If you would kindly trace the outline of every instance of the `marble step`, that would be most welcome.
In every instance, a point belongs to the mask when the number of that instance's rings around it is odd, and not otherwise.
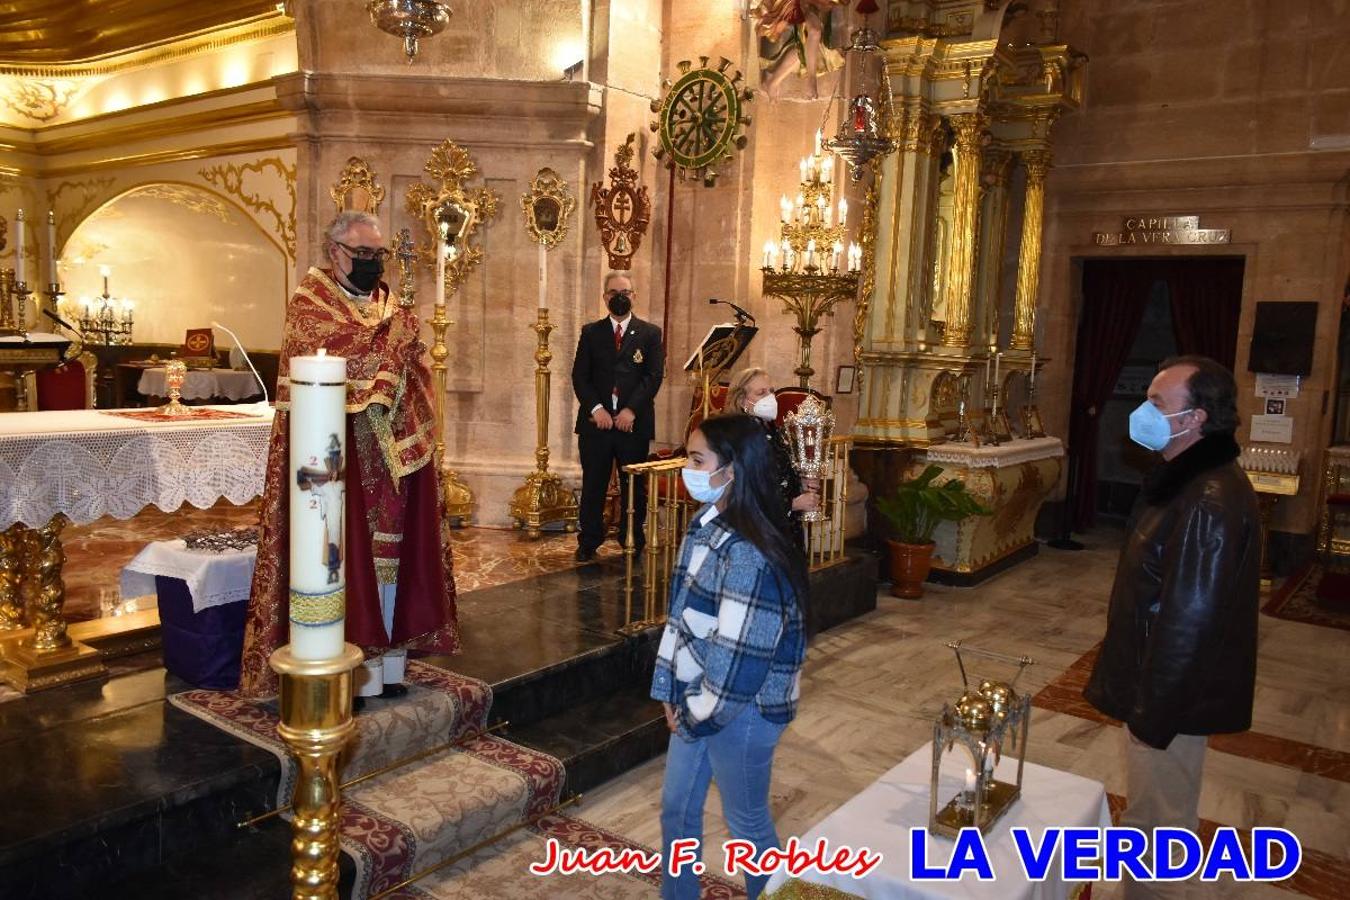
[[[509,727],[507,735],[512,741],[557,757],[563,762],[567,774],[564,796],[588,792],[615,777],[665,752],[669,734],[660,704],[647,696],[647,682],[582,704],[530,725]]]

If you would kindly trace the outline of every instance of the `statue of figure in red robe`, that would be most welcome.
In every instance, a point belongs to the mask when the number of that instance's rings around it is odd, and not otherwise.
[[[434,452],[436,422],[429,370],[415,312],[398,305],[381,278],[387,253],[377,220],[364,212],[342,212],[325,231],[324,250],[330,268],[310,268],[288,303],[279,371],[275,422],[270,445],[257,559],[245,631],[240,692],[253,698],[275,695],[278,682],[268,663],[271,652],[288,640],[288,364],[291,357],[313,355],[320,349],[347,360],[345,509],[342,548],[346,596],[346,640],[362,648],[368,658],[356,677],[357,695],[393,697],[407,692],[403,682],[407,648],[456,653],[459,645],[450,549]]]

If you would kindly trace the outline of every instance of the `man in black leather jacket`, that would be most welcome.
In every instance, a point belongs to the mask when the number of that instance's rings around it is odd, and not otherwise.
[[[1206,357],[1181,357],[1164,362],[1149,388],[1147,400],[1130,416],[1131,439],[1161,453],[1164,462],[1147,477],[1130,534],[1121,552],[1109,606],[1106,636],[1084,695],[1098,710],[1125,723],[1128,806],[1120,822],[1150,832],[1155,825],[1196,829],[1206,735],[1247,730],[1251,724],[1256,665],[1261,533],[1256,495],[1236,460],[1236,388],[1231,372]],[[1126,884],[1126,897],[1157,896],[1166,885]]]

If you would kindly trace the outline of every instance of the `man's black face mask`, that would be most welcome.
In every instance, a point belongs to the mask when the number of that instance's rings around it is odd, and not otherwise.
[[[352,286],[362,293],[370,293],[379,282],[383,272],[383,262],[378,259],[367,259],[353,258],[351,270],[347,277]]]
[[[607,301],[607,306],[611,314],[616,318],[621,319],[625,317],[631,312],[632,306],[632,300],[630,292],[622,291],[608,296]]]

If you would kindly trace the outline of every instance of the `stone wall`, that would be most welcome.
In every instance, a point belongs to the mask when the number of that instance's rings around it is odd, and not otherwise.
[[[1048,429],[1066,434],[1079,305],[1078,260],[1091,257],[1239,254],[1247,257],[1236,365],[1244,421],[1257,411],[1253,375],[1246,371],[1256,302],[1315,300],[1321,304],[1313,372],[1288,410],[1295,419],[1295,447],[1305,450],[1304,491],[1276,507],[1274,528],[1304,534],[1315,528],[1320,451],[1330,438],[1331,416],[1325,393],[1333,389],[1337,326],[1347,269],[1346,175],[1350,168],[1350,10],[1340,4],[1254,0],[1228,3],[1087,1],[1062,5],[1061,38],[1090,55],[1085,107],[1061,120],[1054,133],[1055,161],[1048,187],[1041,295],[1046,363],[1041,401]],[[1202,227],[1232,229],[1232,244],[1215,247],[1152,246],[1101,248],[1093,245],[1093,232],[1119,230],[1123,216],[1154,213],[1200,215]]]

